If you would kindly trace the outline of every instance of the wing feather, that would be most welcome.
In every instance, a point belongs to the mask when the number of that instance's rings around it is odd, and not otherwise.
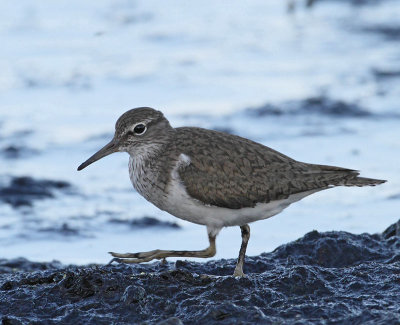
[[[337,185],[349,178],[354,178],[358,175],[357,171],[337,167],[308,164],[296,161],[268,147],[244,138],[215,131],[196,128],[177,128],[177,135],[174,145],[178,155],[182,152],[190,158],[190,164],[182,164],[178,171],[181,180],[190,196],[208,205],[238,209],[245,207],[252,207],[261,202],[265,203],[286,198],[293,194],[315,190],[321,190]]]

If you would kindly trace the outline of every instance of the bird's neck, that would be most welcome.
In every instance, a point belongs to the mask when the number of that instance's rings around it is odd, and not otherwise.
[[[159,168],[160,159],[165,153],[165,145],[152,144],[147,146],[142,146],[128,152],[130,156],[129,163],[129,173],[131,181],[136,190],[144,197],[149,200],[155,193],[153,190],[154,183],[158,176],[157,176],[160,171]]]
[[[139,147],[133,148],[127,152],[130,156],[130,159],[134,161],[137,160],[143,161],[143,162],[149,159],[152,159],[158,156],[163,150],[163,145],[159,144],[151,144],[147,145],[144,145]]]

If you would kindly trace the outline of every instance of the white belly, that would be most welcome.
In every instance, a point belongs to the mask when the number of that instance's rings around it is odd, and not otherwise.
[[[294,202],[298,201],[308,195],[316,191],[310,191],[292,195],[286,199],[278,200],[267,203],[259,203],[254,207],[249,207],[238,209],[232,209],[214,206],[206,205],[195,199],[190,198],[181,182],[173,181],[170,186],[167,198],[168,201],[166,211],[177,217],[194,223],[208,226],[210,228],[219,228],[230,226],[239,226],[259,220],[268,218],[277,214]]]

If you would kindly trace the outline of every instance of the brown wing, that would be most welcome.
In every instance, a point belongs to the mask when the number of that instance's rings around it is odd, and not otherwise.
[[[181,179],[188,193],[193,197],[209,205],[233,208],[253,207],[260,202],[267,202],[286,198],[292,194],[327,188],[332,185],[338,185],[348,178],[354,178],[359,174],[355,171],[336,167],[306,164],[294,160],[272,149],[244,138],[219,132],[197,128],[177,128],[177,135],[174,147],[178,153],[183,153],[190,157],[190,165],[183,165],[178,171]]]

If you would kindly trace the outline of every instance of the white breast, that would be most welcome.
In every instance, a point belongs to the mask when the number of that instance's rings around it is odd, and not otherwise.
[[[268,203],[259,203],[254,207],[249,207],[238,209],[232,209],[208,205],[204,204],[198,200],[194,199],[189,196],[183,183],[179,176],[178,169],[183,165],[190,164],[190,157],[181,154],[177,163],[171,174],[171,181],[167,190],[165,209],[168,212],[177,217],[197,224],[206,225],[210,232],[218,233],[222,227],[233,226],[239,226],[259,220],[265,219],[277,214],[294,202],[298,201],[306,196],[315,192],[315,190],[296,194],[290,196],[286,199],[273,201]]]
[[[130,179],[135,189],[143,196],[145,195],[146,189],[144,182],[140,181],[144,178],[144,171],[143,166],[144,168],[143,160],[144,160],[142,156],[137,156],[134,158],[131,156],[129,160],[129,173]]]
[[[129,173],[130,179],[135,189],[144,197],[151,202],[157,205],[155,201],[159,201],[154,190],[154,186],[156,177],[153,170],[146,168],[146,162],[149,158],[159,147],[155,145],[147,145],[139,148],[135,148],[135,152],[130,153],[129,166]]]

